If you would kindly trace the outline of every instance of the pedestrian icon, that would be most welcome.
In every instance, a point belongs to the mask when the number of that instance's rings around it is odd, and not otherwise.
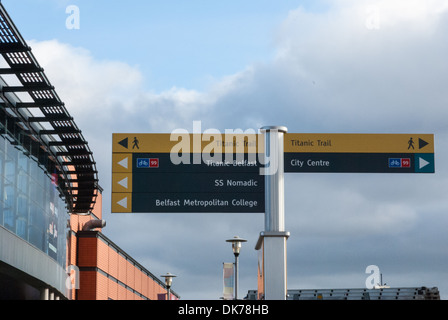
[[[137,137],[134,137],[132,149],[136,149],[135,148],[139,149],[139,144],[138,146],[139,142],[139,139],[138,141]]]
[[[408,142],[408,151],[410,148],[414,149],[414,142],[412,136]]]

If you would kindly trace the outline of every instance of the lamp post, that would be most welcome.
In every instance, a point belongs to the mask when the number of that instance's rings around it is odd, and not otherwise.
[[[239,299],[238,298],[238,258],[242,244],[243,242],[247,242],[248,241],[237,236],[235,236],[231,239],[226,240],[226,242],[228,242],[232,243],[232,248],[235,258],[235,300]]]
[[[165,282],[167,290],[167,300],[170,300],[170,288],[172,284],[172,279],[177,276],[168,272],[167,274],[163,275],[160,276],[165,278]]]

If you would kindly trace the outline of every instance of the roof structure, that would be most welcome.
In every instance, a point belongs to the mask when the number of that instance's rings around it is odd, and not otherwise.
[[[398,287],[378,286],[371,289],[363,288],[351,288],[321,289],[288,289],[288,300],[440,300],[440,294],[438,288],[436,287],[429,288],[424,286],[418,287]],[[258,295],[257,290],[248,290],[248,300],[256,300]]]
[[[57,184],[66,198],[71,213],[87,213],[93,209],[99,189],[96,165],[91,151],[81,132],[46,76],[43,69],[32,54],[31,49],[24,40],[2,4],[0,2],[0,52],[6,63],[0,67],[0,105],[5,117],[9,119],[12,127],[8,129],[17,133],[21,145],[34,146],[38,144],[40,150],[31,154],[37,157],[47,169],[57,180]]]

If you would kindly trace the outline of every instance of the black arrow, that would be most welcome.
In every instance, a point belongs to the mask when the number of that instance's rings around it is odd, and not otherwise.
[[[117,143],[119,144],[126,148],[127,150],[128,146],[128,138],[126,138],[122,140]]]
[[[419,149],[421,149],[427,145],[428,145],[428,142],[425,141],[420,138],[419,139]]]

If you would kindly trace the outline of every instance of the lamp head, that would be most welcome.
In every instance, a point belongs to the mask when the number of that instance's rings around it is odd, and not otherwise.
[[[228,242],[232,243],[232,249],[235,256],[238,256],[240,252],[241,247],[243,242],[247,242],[248,241],[237,236],[235,236],[231,239],[226,240],[226,242]]]
[[[168,272],[167,274],[163,275],[160,276],[165,278],[165,283],[168,289],[169,288],[170,288],[172,284],[172,279],[177,276]]]

